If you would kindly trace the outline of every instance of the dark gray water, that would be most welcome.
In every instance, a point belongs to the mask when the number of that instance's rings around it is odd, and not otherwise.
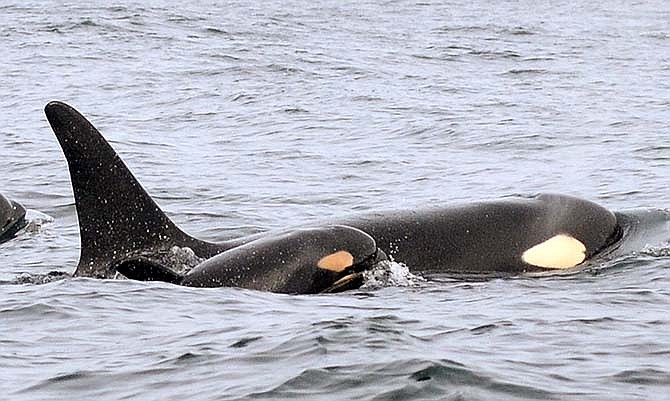
[[[68,101],[93,120],[168,214],[191,235],[214,240],[372,210],[442,204],[539,191],[567,193],[594,200],[613,209],[670,205],[670,3],[605,0],[596,4],[479,0],[458,2],[206,2],[129,1],[87,6],[44,1],[0,4],[0,191],[33,210],[31,229],[1,247],[0,281],[9,282],[22,275],[74,269],[78,256],[78,230],[66,163],[41,110],[50,99]],[[578,274],[472,282],[404,280],[349,293],[319,296],[286,296],[227,288],[206,290],[124,281],[72,279],[41,285],[0,284],[0,393],[5,400],[99,399],[226,400],[241,399],[670,400],[670,247],[652,243],[646,250]]]

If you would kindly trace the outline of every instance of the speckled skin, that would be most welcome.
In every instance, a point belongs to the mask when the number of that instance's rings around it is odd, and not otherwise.
[[[526,197],[515,196],[489,201],[412,210],[380,212],[317,223],[312,226],[343,225],[356,228],[370,235],[382,251],[417,272],[468,274],[513,274],[545,270],[524,262],[521,257],[524,251],[559,234],[569,235],[585,245],[586,262],[599,254],[612,254],[612,249],[629,249],[622,245],[630,226],[641,220],[622,212],[616,214],[592,202],[566,195],[540,194]],[[118,264],[138,257],[151,261],[151,256],[176,245],[191,248],[198,257],[208,259],[223,252],[264,238],[269,239],[294,230],[285,230],[214,243],[197,240],[177,228],[144,190],[97,129],[72,107],[59,102],[50,102],[45,109],[46,115],[62,147],[69,165],[79,219],[82,247],[80,261],[75,274],[81,276],[112,277]],[[667,213],[656,213],[655,227],[665,230],[670,219]],[[635,232],[645,232],[637,227]]]

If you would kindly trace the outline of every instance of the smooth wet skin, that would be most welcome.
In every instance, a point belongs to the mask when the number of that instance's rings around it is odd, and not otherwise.
[[[566,235],[584,245],[586,251],[583,260],[587,260],[616,242],[620,237],[620,229],[614,213],[592,202],[569,196],[553,194],[540,194],[527,197],[512,197],[447,207],[378,213],[352,217],[338,222],[358,228],[373,236],[382,250],[393,249],[390,255],[410,266],[422,266],[422,272],[439,273],[445,272],[464,273],[518,273],[545,270],[550,267],[522,258],[525,252],[560,235]],[[547,248],[548,253],[563,252],[563,249]],[[569,266],[552,266],[556,268],[575,267]]]
[[[323,227],[298,229],[256,240],[221,253],[203,262],[183,276],[177,274],[145,259],[129,259],[116,266],[117,271],[129,278],[148,281],[165,281],[181,285],[195,287],[239,287],[265,291],[296,294],[302,294],[326,292],[336,292],[359,287],[362,283],[362,272],[371,268],[376,264],[386,259],[385,254],[377,249],[374,239],[360,230],[343,226],[327,226]]]
[[[284,241],[299,228],[234,239],[219,243],[211,243],[193,238],[176,227],[143,189],[116,153],[93,125],[72,107],[60,102],[50,102],[44,110],[62,148],[69,165],[81,233],[81,257],[75,274],[80,276],[113,277],[117,269],[132,268],[138,277],[151,275],[136,272],[142,269],[164,275],[165,281],[179,280],[188,285],[205,286],[212,283],[286,292],[306,291],[286,281],[287,272],[277,268],[282,258]],[[629,250],[624,241],[634,242],[630,232],[647,233],[640,225],[642,221],[625,212],[614,213],[592,202],[566,195],[542,194],[528,197],[511,197],[490,201],[413,210],[379,212],[312,224],[316,227],[342,225],[356,228],[371,236],[381,250],[394,259],[419,272],[465,274],[510,274],[572,268],[601,255],[613,255],[615,250]],[[191,248],[197,256],[208,260],[194,270],[192,278],[176,279],[163,269],[155,256],[174,246]],[[236,269],[246,268],[232,256],[238,254],[251,263],[253,273],[263,272],[262,276],[239,274],[239,280],[222,273],[224,264]],[[653,223],[655,235],[668,235],[667,223],[670,219],[667,214],[657,213]],[[264,260],[249,257],[257,241],[266,241]],[[320,278],[313,278],[308,290],[320,286]]]
[[[21,229],[27,225],[25,218],[26,211],[24,207],[17,202],[7,199],[4,195],[0,194],[0,243],[8,241]]]

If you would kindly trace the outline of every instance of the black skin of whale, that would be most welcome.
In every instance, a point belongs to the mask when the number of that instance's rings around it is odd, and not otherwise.
[[[114,268],[128,278],[146,281],[163,281],[191,287],[238,287],[263,291],[295,294],[337,292],[352,288],[358,288],[363,282],[363,272],[370,269],[378,263],[386,259],[386,255],[377,249],[374,239],[362,231],[347,226],[326,226],[322,227],[296,229],[287,232],[258,239],[220,253],[204,261],[184,275],[177,274],[162,263],[144,257],[125,259]],[[330,256],[334,256],[334,262],[327,268],[322,262]]]
[[[15,236],[17,232],[26,226],[28,222],[25,218],[26,211],[24,207],[17,202],[7,199],[4,195],[0,194],[0,243],[3,243],[9,240]]]
[[[411,210],[370,213],[319,223],[313,226],[340,225],[353,227],[370,235],[381,250],[398,262],[406,263],[413,272],[432,274],[504,276],[522,273],[548,271],[547,267],[528,262],[523,256],[531,248],[555,237],[567,235],[583,246],[583,259],[574,265],[578,267],[605,258],[612,258],[641,249],[645,244],[670,238],[670,214],[664,209],[647,209],[613,212],[592,202],[567,195],[541,194],[527,197],[508,197],[490,201]],[[160,265],[157,256],[175,246],[190,248],[200,258],[208,259],[229,250],[263,238],[271,238],[293,230],[266,233],[215,243],[199,240],[183,232],[163,212],[141,186],[116,153],[95,127],[75,109],[61,102],[51,102],[44,108],[47,118],[62,148],[69,167],[80,228],[81,252],[75,276],[110,278],[116,274],[116,268],[128,260],[143,258],[145,266]]]

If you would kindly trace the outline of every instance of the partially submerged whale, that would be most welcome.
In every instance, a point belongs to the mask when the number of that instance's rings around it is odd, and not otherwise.
[[[223,252],[204,261],[185,274],[180,274],[167,267],[165,262],[158,262],[150,257],[139,256],[123,258],[114,268],[128,278],[146,281],[163,281],[191,287],[238,287],[266,291],[297,294],[335,292],[358,287],[363,283],[363,272],[372,268],[379,262],[386,260],[386,255],[376,247],[374,239],[362,231],[347,226],[325,226],[312,228],[302,228],[261,238]]]
[[[28,223],[25,217],[26,211],[24,207],[20,204],[18,202],[7,199],[4,195],[0,194],[0,243],[6,242],[15,236],[18,231],[25,227]]]
[[[337,292],[362,285],[362,272],[386,259],[384,252],[379,250],[373,238],[360,230],[342,225],[321,225],[317,227],[292,229],[244,241],[214,243],[198,240],[181,231],[160,209],[139,184],[118,156],[97,130],[82,115],[63,103],[53,102],[46,106],[46,114],[68,161],[80,227],[81,253],[75,276],[111,278],[118,272],[129,278],[147,281],[164,281],[182,285],[200,287],[231,286],[284,293],[304,293]],[[174,257],[175,249],[186,248],[193,252],[197,260],[184,275],[179,272],[184,269],[182,259]]]
[[[589,201],[565,195],[541,194],[527,197],[509,197],[491,201],[414,210],[380,212],[348,217],[336,221],[320,222],[313,227],[345,226],[345,232],[352,227],[370,236],[380,250],[416,272],[460,274],[514,274],[572,268],[605,258],[612,258],[670,238],[670,214],[667,210],[649,209],[614,212]],[[285,274],[278,264],[282,239],[299,229],[266,233],[214,243],[196,239],[179,229],[162,211],[141,186],[99,131],[75,109],[63,103],[54,101],[45,106],[45,112],[68,162],[80,228],[81,252],[75,275],[106,278],[113,277],[118,270],[137,278],[161,277],[165,281],[187,284],[197,282],[196,276],[171,274],[176,268],[167,264],[163,255],[175,246],[191,249],[198,258],[210,259],[203,264],[226,265],[241,269],[229,256],[233,251],[248,258],[248,252],[256,241],[266,241],[264,265],[255,264],[254,271],[267,270],[262,288],[280,292],[291,292],[287,287],[270,283]],[[219,276],[222,285],[251,286],[247,283],[235,282]],[[300,292],[313,288],[308,285],[294,291]],[[321,245],[328,246],[334,240],[326,239]],[[331,285],[335,285],[339,278],[333,276]],[[189,274],[205,274],[198,269]]]

